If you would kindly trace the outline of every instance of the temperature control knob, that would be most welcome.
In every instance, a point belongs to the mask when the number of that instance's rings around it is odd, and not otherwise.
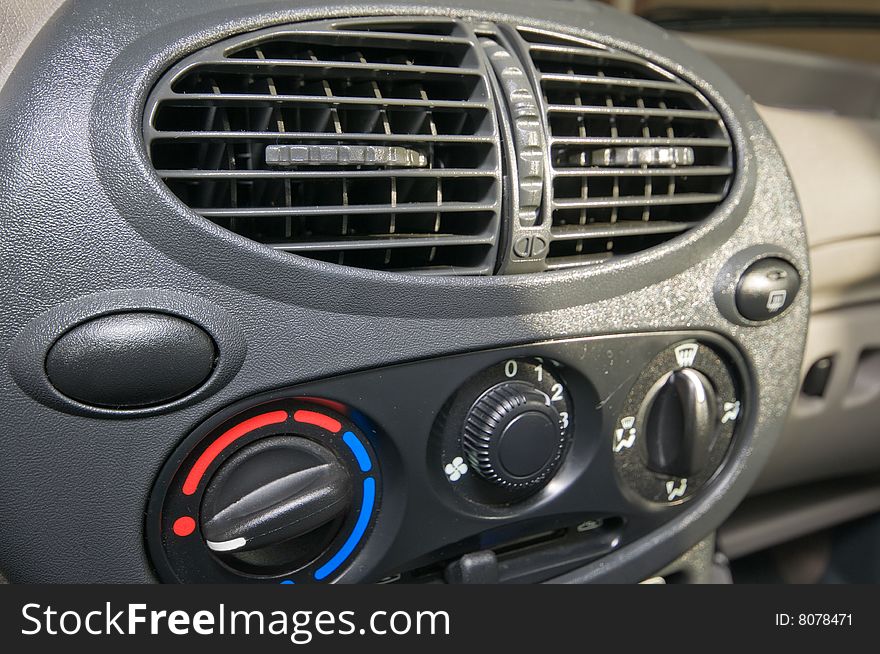
[[[311,560],[327,546],[339,529],[342,519],[353,503],[351,478],[342,462],[328,449],[306,438],[284,435],[262,439],[241,449],[220,467],[206,489],[202,512],[202,532],[208,547],[219,556],[236,559],[253,568],[280,568],[300,565]]]
[[[154,488],[146,516],[146,538],[152,560],[162,580],[187,583],[270,583],[297,584],[336,581],[359,572],[350,564],[357,558],[375,523],[381,499],[380,472],[376,455],[364,430],[374,428],[359,414],[357,424],[347,413],[353,409],[326,400],[275,395],[247,399],[197,428],[172,454],[161,471]]]
[[[484,479],[500,486],[516,488],[526,488],[539,485],[549,477],[559,465],[566,440],[566,421],[554,405],[549,395],[527,381],[511,381],[501,383],[489,389],[478,398],[469,411],[465,420],[462,447],[471,467]]]

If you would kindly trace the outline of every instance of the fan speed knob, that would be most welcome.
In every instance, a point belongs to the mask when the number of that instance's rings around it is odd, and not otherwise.
[[[563,420],[547,394],[529,382],[521,381],[502,382],[486,391],[474,403],[467,415],[463,429],[462,447],[470,465],[483,479],[503,487],[516,488],[527,488],[540,485],[550,477],[560,465],[565,444],[567,420]]]

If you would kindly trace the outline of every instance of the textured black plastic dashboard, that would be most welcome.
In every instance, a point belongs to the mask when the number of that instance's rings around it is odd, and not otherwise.
[[[143,515],[151,486],[165,458],[194,427],[224,407],[253,394],[389,364],[557,338],[696,328],[725,335],[744,353],[756,397],[746,446],[733,466],[665,524],[591,566],[569,573],[567,581],[601,580],[634,581],[649,576],[715,528],[746,493],[776,438],[796,387],[808,312],[809,275],[801,216],[784,164],[749,100],[716,67],[659,29],[599,5],[583,2],[478,2],[449,7],[367,4],[329,7],[297,3],[233,1],[140,3],[127,0],[119,3],[79,2],[63,6],[35,40],[0,93],[0,200],[3,297],[0,338],[8,363],[0,374],[0,529],[0,567],[12,581],[152,581],[154,576],[143,546]],[[501,278],[424,278],[353,270],[284,255],[226,232],[189,211],[167,190],[149,166],[141,139],[141,112],[154,81],[175,60],[225,36],[287,22],[338,16],[416,14],[465,16],[570,31],[655,59],[699,88],[723,114],[739,154],[736,181],[724,206],[704,224],[654,250],[592,268]],[[82,320],[85,306],[105,306],[123,290],[126,308],[149,308],[165,295],[173,296],[172,312],[204,325],[209,314],[228,316],[234,326],[232,357],[241,357],[222,384],[162,414],[97,413],[32,395],[42,373],[40,362],[21,358],[41,352],[42,324],[61,332]],[[785,256],[799,268],[805,283],[792,309],[763,326],[735,324],[716,307],[715,291],[736,283],[726,262],[743,250]],[[376,544],[389,542],[377,524]],[[14,381],[12,369],[22,369],[25,380]]]

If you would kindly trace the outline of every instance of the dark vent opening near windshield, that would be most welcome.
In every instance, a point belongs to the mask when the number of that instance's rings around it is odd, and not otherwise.
[[[279,250],[339,264],[376,269],[441,274],[488,274],[494,271],[497,249],[501,189],[498,132],[487,82],[473,41],[455,20],[404,21],[395,26],[374,22],[313,23],[266,30],[200,51],[171,70],[154,92],[152,112],[144,127],[152,162],[173,193],[196,212],[231,231]]]
[[[588,41],[521,27],[544,99],[549,133],[552,226],[547,266],[548,270],[601,262],[616,256],[635,253],[660,244],[684,232],[707,218],[726,197],[734,170],[732,143],[720,115],[701,93],[678,77],[638,56]],[[604,158],[642,149],[667,154],[674,150],[689,157],[687,164],[617,164]]]

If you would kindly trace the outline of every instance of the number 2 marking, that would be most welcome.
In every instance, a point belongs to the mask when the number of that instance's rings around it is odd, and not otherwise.
[[[563,392],[564,390],[562,384],[556,383],[550,389],[552,394],[551,401],[559,401],[563,400]]]

